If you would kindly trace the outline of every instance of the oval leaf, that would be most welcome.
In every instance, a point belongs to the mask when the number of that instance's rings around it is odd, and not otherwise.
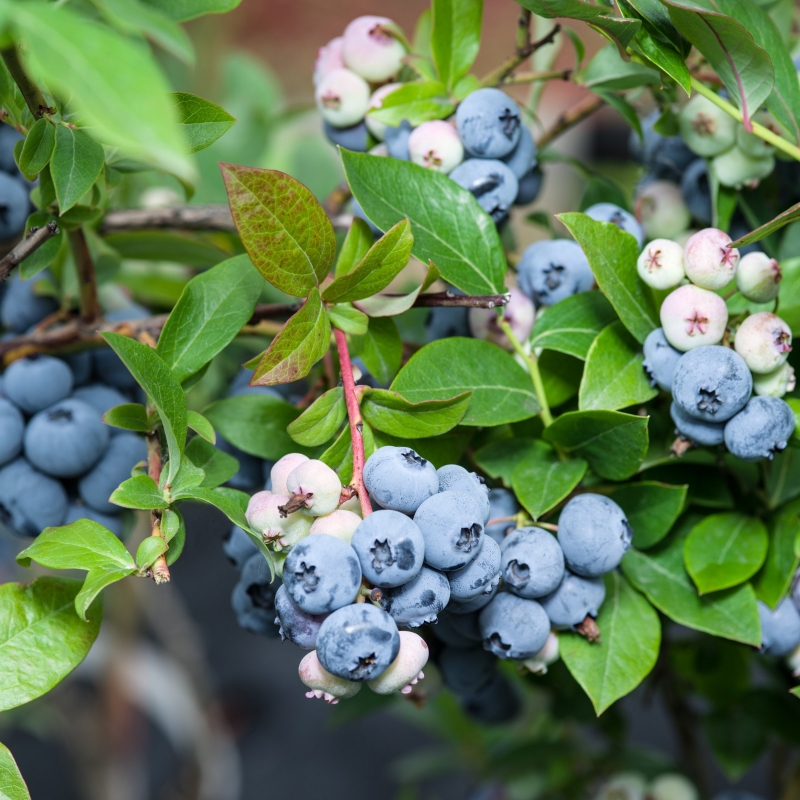
[[[482,0],[433,0],[432,12],[431,50],[438,74],[443,83],[452,88],[470,69],[478,53],[480,40],[483,4]]]
[[[190,152],[196,152],[210,146],[234,125],[236,120],[222,108],[214,103],[194,95],[183,92],[177,92],[172,94],[177,106],[181,132]]]
[[[0,800],[30,800],[30,795],[24,780],[14,759],[11,753],[5,745],[0,744]]]
[[[29,177],[34,177],[49,163],[55,145],[56,127],[49,119],[43,117],[35,122],[25,139],[19,159],[19,170]]]
[[[287,426],[287,432],[297,443],[308,446],[315,446],[323,444],[331,439],[338,430],[345,418],[347,413],[342,387],[337,387],[324,393],[296,419]]]
[[[58,202],[59,210],[62,215],[76,204],[81,197],[90,189],[102,171],[104,163],[104,154],[102,146],[81,130],[58,124],[54,135],[55,143],[50,162],[50,170]]]
[[[461,422],[470,403],[471,392],[465,392],[452,398],[412,403],[396,392],[379,389],[375,389],[366,396],[361,407],[362,415],[372,428],[402,438],[423,438],[441,435],[454,427]]]
[[[688,494],[688,485],[674,486],[653,481],[639,481],[618,487],[611,493],[611,498],[622,507],[633,530],[633,546],[640,549],[647,549],[660,541],[669,533],[682,511]]]
[[[795,543],[800,532],[800,500],[795,500],[773,514],[769,521],[769,548],[764,565],[754,581],[756,593],[761,600],[774,609],[788,591],[798,567],[800,560],[795,548]]]
[[[573,459],[562,462],[550,448],[537,449],[514,467],[511,482],[518,499],[534,520],[553,508],[571,493],[582,479],[588,466],[587,462],[581,459]]]
[[[126,480],[113,492],[109,499],[114,504],[127,508],[147,510],[167,508],[169,504],[165,501],[161,491],[155,481],[147,475],[137,475]]]
[[[146,408],[142,405],[138,403],[129,403],[113,407],[106,412],[102,418],[105,424],[127,430],[142,432],[148,432],[150,428]]]

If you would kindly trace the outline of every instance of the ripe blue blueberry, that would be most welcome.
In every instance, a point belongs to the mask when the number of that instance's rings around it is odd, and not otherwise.
[[[501,556],[500,547],[495,540],[487,536],[482,536],[479,550],[477,556],[467,565],[457,570],[452,571],[447,574],[450,585],[450,591],[451,599],[458,602],[466,602],[482,595],[491,595],[492,590],[499,584]]]
[[[244,530],[239,527],[234,525],[225,535],[223,542],[223,551],[230,562],[237,570],[241,570],[248,559],[252,556],[258,553],[258,548],[251,538]]]
[[[418,574],[423,564],[425,544],[421,531],[409,517],[397,511],[389,510],[377,510],[361,521],[352,536],[351,545],[359,559],[364,577],[373,585],[383,588],[395,587],[406,583]]]
[[[450,464],[437,469],[437,474],[439,481],[439,491],[461,491],[469,494],[480,506],[483,512],[484,523],[488,521],[490,512],[489,491],[482,478],[458,465]]]
[[[696,157],[686,146],[680,136],[664,136],[654,131],[654,126],[660,118],[661,113],[660,109],[656,109],[641,120],[643,139],[641,146],[635,130],[631,132],[630,142],[633,154],[640,159],[654,177],[675,181],[679,181],[684,171]]]
[[[456,113],[456,127],[466,150],[473,155],[485,159],[496,159],[508,155],[518,144],[521,134],[521,115],[515,102],[503,92],[495,88],[482,88],[471,93],[460,104]]]
[[[520,138],[518,143],[512,152],[502,158],[503,162],[507,164],[518,180],[521,180],[525,175],[529,174],[536,165],[537,148],[529,129],[525,126],[521,126],[520,133]]]
[[[246,630],[276,639],[279,634],[279,629],[275,622],[275,593],[281,585],[279,578],[270,584],[271,577],[268,565],[262,554],[257,553],[248,559],[243,568],[239,581],[234,588],[232,595],[232,604],[239,626]]]
[[[439,307],[431,309],[426,320],[426,330],[428,342],[441,339],[457,337],[471,337],[468,315],[469,309],[458,307]]]
[[[501,592],[480,612],[479,619],[484,648],[494,653],[500,659],[524,659],[532,657],[544,646],[550,632],[550,623],[543,607],[536,600],[525,599],[509,593]]]
[[[348,150],[356,152],[365,152],[369,149],[370,137],[365,121],[362,120],[353,125],[346,127],[336,127],[324,120],[323,123],[323,128],[325,135],[332,144],[336,145]]]
[[[442,642],[451,647],[466,649],[473,648],[483,642],[478,622],[478,613],[461,615],[445,614],[441,616],[431,630]]]
[[[590,577],[601,575],[617,567],[625,553],[630,548],[633,532],[621,507],[612,500],[602,495],[586,493],[573,497],[564,507],[558,520],[558,540],[564,553],[565,560],[570,570],[580,575]]]
[[[671,392],[675,367],[683,354],[671,346],[665,336],[662,328],[656,328],[646,338],[643,346],[644,352],[643,366],[652,387],[658,387],[664,391]]]
[[[397,657],[400,646],[400,637],[394,620],[384,611],[368,602],[343,607],[331,614],[322,624],[317,639],[317,653],[322,666],[332,674],[350,681],[362,682],[372,680],[382,673]]]
[[[398,587],[384,590],[381,601],[381,606],[395,621],[399,625],[410,627],[418,627],[423,624],[436,622],[438,614],[447,606],[450,598],[450,587],[446,576],[437,570],[423,567],[414,579]]]
[[[25,432],[24,441],[25,456],[33,466],[54,477],[65,478],[76,477],[86,472],[97,462],[108,445],[110,431],[93,408],[81,400],[68,398],[36,414],[29,422]]]
[[[118,537],[121,537],[123,528],[122,519],[118,514],[103,514],[77,502],[72,502],[69,507],[65,518],[63,524],[68,525],[81,519],[88,519],[98,523],[105,527]]]
[[[745,461],[756,461],[766,458],[771,459],[775,453],[784,450],[795,429],[796,421],[791,407],[782,399],[768,396],[754,396],[747,403],[743,409],[726,423],[724,431],[724,439],[726,447],[732,454]]]
[[[498,672],[492,681],[478,692],[462,700],[464,712],[479,723],[490,725],[507,723],[513,721],[520,713],[522,709],[522,702],[514,686],[504,674]]]
[[[579,624],[588,616],[596,617],[605,598],[605,584],[601,577],[586,578],[567,571],[562,582],[554,592],[540,601],[554,629],[566,629],[571,628]]]
[[[505,219],[518,194],[519,188],[518,180],[510,168],[501,161],[493,159],[471,158],[462,162],[449,173],[449,177],[456,183],[472,193],[480,206],[496,223]]]
[[[566,239],[538,241],[526,248],[518,265],[518,281],[520,289],[537,305],[550,306],[567,297],[591,289],[594,283],[594,277],[583,250],[575,241]]]
[[[762,636],[761,653],[777,656],[785,656],[791,653],[800,643],[800,613],[791,598],[784,598],[773,612],[763,601],[758,601],[758,611],[761,624]]]
[[[444,647],[439,655],[438,664],[443,683],[452,691],[457,694],[467,696],[473,695],[488,685],[497,673],[497,661],[493,654],[479,647],[469,649]]]
[[[279,625],[281,639],[284,641],[288,640],[302,649],[310,650],[315,648],[319,630],[327,615],[313,615],[302,610],[292,599],[284,585],[280,585],[275,594],[275,608],[277,615],[275,622]]]
[[[540,168],[537,166],[518,179],[518,193],[513,205],[522,206],[532,203],[537,198],[541,191],[544,179],[544,174]]]
[[[676,432],[683,438],[698,446],[717,446],[723,443],[725,423],[716,423],[698,419],[687,414],[673,401],[670,406],[670,414],[676,427]]]
[[[525,598],[537,598],[552,592],[562,580],[564,573],[564,554],[558,540],[551,534],[541,528],[533,527],[525,527],[511,532],[502,543],[501,573],[505,584],[511,592]]]
[[[0,125],[0,170],[13,175],[19,172],[14,157],[14,151],[16,143],[24,140],[24,136],[8,124]]]
[[[483,528],[483,514],[480,508],[470,495],[460,492],[447,491],[436,494],[425,501],[415,513],[414,520],[421,530],[425,540],[425,563],[437,569],[452,570],[463,567],[475,558],[478,552]]]
[[[22,182],[4,173],[0,173],[0,239],[9,239],[20,235],[24,230],[26,220],[30,210],[29,192]]]
[[[494,582],[489,592],[479,594],[467,601],[460,601],[452,600],[448,606],[448,613],[456,616],[471,615],[488,605],[497,593],[499,584]]]
[[[66,492],[60,482],[45,475],[35,469],[23,458],[19,458],[0,468],[0,522],[14,533],[23,536],[37,536],[44,528],[61,525],[66,515],[68,507],[68,500]]]
[[[93,364],[91,352],[87,350],[59,356],[69,367],[73,375],[73,385],[77,387],[86,385],[91,380]]]
[[[498,488],[489,490],[490,514],[489,521],[514,517],[521,509],[513,493],[506,489]],[[507,533],[514,530],[515,526],[514,520],[508,520],[484,527],[484,533],[492,538],[501,545]]]
[[[48,356],[34,356],[13,362],[4,374],[4,394],[26,414],[33,414],[69,396],[73,387],[73,375],[66,363],[59,359]]]
[[[2,326],[16,333],[23,333],[33,326],[58,309],[58,302],[51,296],[37,293],[37,289],[43,286],[45,281],[56,283],[51,273],[46,271],[27,281],[21,280],[17,272],[7,281],[0,305],[0,322]]]
[[[641,249],[644,243],[644,232],[641,225],[631,213],[612,203],[602,202],[593,205],[584,210],[584,214],[597,221],[614,224],[620,229],[634,236],[637,241],[637,246]]]
[[[680,179],[681,191],[693,218],[704,225],[710,225],[712,221],[712,203],[707,161],[703,158],[696,158],[687,168]]]
[[[322,614],[329,613],[350,603],[356,598],[361,584],[361,571],[358,558],[352,547],[340,539],[330,536],[320,535],[305,538],[291,550],[284,564],[283,579],[291,598],[306,612],[312,614]]]
[[[438,477],[434,466],[409,447],[397,447],[388,446],[377,449],[367,460],[364,469],[364,482],[368,491],[382,508],[413,514],[422,503],[438,491]]]
[[[25,423],[22,415],[17,407],[7,399],[0,397],[0,465],[7,463],[18,456],[22,450]]]
[[[402,160],[410,160],[409,149],[408,142],[413,128],[408,120],[402,120],[398,126],[390,126],[385,129],[384,138],[390,157]]]
[[[744,407],[751,395],[753,383],[751,373],[741,356],[728,347],[711,345],[694,348],[680,357],[674,370],[672,392],[675,403],[688,415],[710,422],[723,422],[730,419]]]
[[[101,417],[110,409],[119,405],[125,404],[130,402],[130,398],[123,394],[118,390],[113,387],[100,383],[94,383],[89,385],[81,386],[73,391],[72,397],[81,400],[94,408]],[[115,432],[121,432],[122,429],[112,429],[112,436]]]
[[[119,484],[131,477],[131,471],[136,464],[147,459],[147,449],[143,437],[129,432],[125,432],[111,438],[108,446],[100,459],[89,472],[80,478],[78,485],[78,492],[84,503],[98,511],[111,514],[119,509],[108,500]]]
[[[227,482],[227,486],[241,491],[252,492],[261,488],[264,482],[261,460],[243,451],[231,444],[217,433],[216,444],[218,449],[235,457],[240,465],[236,474]]]

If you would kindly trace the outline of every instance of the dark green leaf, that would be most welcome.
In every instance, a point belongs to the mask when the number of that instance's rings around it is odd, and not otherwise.
[[[124,481],[112,494],[109,501],[121,507],[146,510],[160,508],[167,508],[169,504],[165,500],[160,489],[153,479],[146,475],[138,475]]]
[[[207,489],[199,487],[195,487],[184,491],[175,499],[193,500],[215,506],[226,515],[231,522],[245,530],[250,530],[243,510],[239,502],[223,491],[218,489]]]
[[[483,0],[472,0],[457,2],[453,0],[435,0],[432,4],[432,22],[431,45],[433,59],[440,79],[448,87],[452,88],[470,69],[479,51],[483,4]]]
[[[768,222],[734,241],[731,245],[733,247],[742,247],[755,242],[759,241],[785,226],[800,219],[800,203],[797,203]]]
[[[171,19],[182,22],[207,14],[220,14],[233,10],[240,4],[241,0],[143,0],[148,4],[156,7]]]
[[[582,82],[585,87],[594,91],[610,91],[625,90],[649,84],[659,85],[661,80],[659,73],[632,61],[623,61],[615,45],[611,44],[598,51],[583,73]]]
[[[193,430],[201,437],[213,445],[216,441],[216,435],[213,427],[204,416],[197,412],[189,410],[187,416],[187,423],[189,428]]]
[[[611,498],[622,507],[633,530],[633,546],[639,549],[647,549],[662,540],[669,532],[684,508],[686,501],[688,486],[674,486],[653,481],[641,481],[623,485],[612,491]]]
[[[375,317],[370,320],[368,331],[364,336],[354,338],[351,344],[351,351],[354,355],[359,356],[370,373],[382,384],[388,384],[396,374],[402,363],[403,344],[396,324],[392,319],[384,317]]]
[[[38,248],[19,265],[19,276],[24,280],[30,279],[47,267],[58,257],[59,252],[65,241],[64,231],[59,227],[59,233],[51,238]],[[47,212],[36,211],[29,216],[26,225],[25,235],[34,227],[41,227],[56,219]]]
[[[334,273],[336,278],[351,272],[367,253],[374,242],[374,237],[371,229],[366,221],[358,217],[354,217],[336,261]]]
[[[379,389],[375,389],[367,394],[361,406],[363,418],[374,429],[402,438],[423,438],[440,435],[448,431],[461,422],[470,403],[471,393],[466,392],[447,399],[428,400],[412,403],[396,392]]]
[[[361,311],[355,308],[352,304],[345,303],[329,306],[327,313],[331,323],[337,328],[354,336],[361,336],[367,333],[369,322],[369,318]]]
[[[415,126],[427,121],[446,118],[452,114],[455,109],[453,102],[449,99],[446,86],[437,81],[421,81],[406,83],[383,98],[380,107],[369,111],[369,116],[387,125],[396,126],[406,119]]]
[[[182,458],[180,468],[176,476],[173,480],[168,495],[170,502],[186,491],[199,487],[204,482],[205,474],[202,469],[198,467],[185,455]]]
[[[218,449],[205,440],[199,437],[195,437],[187,445],[185,455],[194,465],[203,471],[204,477],[200,485],[204,488],[214,488],[226,482],[238,472],[239,466],[236,458]]]
[[[738,781],[753,764],[766,748],[769,742],[766,729],[750,711],[736,706],[729,708],[716,709],[704,719],[704,726],[707,738],[713,754],[727,777],[732,781]]]
[[[148,420],[146,409],[143,405],[137,403],[121,404],[110,409],[103,415],[103,422],[108,425],[122,429],[140,432],[148,432],[150,429],[150,424]]]
[[[158,536],[149,536],[142,541],[137,549],[135,560],[137,568],[143,572],[152,566],[155,562],[168,548],[167,542],[162,538]]]
[[[408,294],[396,296],[388,295],[377,295],[357,302],[356,305],[359,309],[372,318],[378,318],[396,316],[403,313],[411,308],[419,295],[431,286],[440,276],[439,269],[430,261],[427,272],[421,284],[413,291]]]
[[[209,101],[194,95],[182,92],[178,92],[173,95],[177,104],[179,120],[181,125],[180,130],[188,146],[189,152],[196,152],[209,146],[222,136],[235,124],[236,120],[221,107]]]
[[[353,473],[353,464],[350,426],[345,426],[340,435],[318,458],[336,471],[343,485],[347,485],[352,481]],[[364,424],[362,432],[366,459],[377,449],[372,430],[368,424]]]
[[[0,800],[30,800],[30,795],[28,789],[16,763],[11,753],[5,745],[0,744]]]
[[[50,162],[50,169],[57,197],[60,213],[63,214],[75,205],[78,201],[93,185],[103,168],[104,162],[103,147],[81,130],[61,125],[57,125],[54,134],[55,144]]]
[[[769,520],[769,547],[764,565],[754,580],[754,588],[759,599],[774,609],[788,591],[800,562],[794,545],[800,532],[800,500],[795,500],[777,511]]]
[[[298,443],[308,446],[315,446],[323,444],[331,439],[338,430],[347,415],[344,393],[340,386],[326,392],[321,396],[287,427],[287,432]]]
[[[550,448],[543,452],[544,448],[537,448],[530,456],[520,461],[513,470],[511,483],[518,499],[534,520],[553,508],[573,491],[582,479],[587,469],[587,462],[581,459],[572,459],[562,462]]]
[[[229,252],[222,249],[209,239],[196,234],[149,230],[116,233],[104,236],[104,241],[124,258],[139,260],[149,260],[175,262],[188,266],[208,267],[219,263],[229,257]]]
[[[49,163],[55,145],[56,127],[48,118],[42,118],[36,121],[28,133],[23,145],[19,160],[19,167],[21,172],[32,179]]]
[[[518,465],[531,461],[546,461],[552,449],[544,441],[524,438],[509,438],[496,441],[484,446],[475,452],[473,456],[476,464],[490,477],[501,480],[508,488],[512,486],[513,474]]]
[[[185,542],[186,531],[184,520],[179,510],[175,509],[168,509],[163,512],[162,519],[162,531],[169,546],[166,556],[167,565],[170,566],[178,559],[182,552]]]

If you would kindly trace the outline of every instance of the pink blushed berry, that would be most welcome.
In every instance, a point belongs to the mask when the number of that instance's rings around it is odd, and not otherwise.
[[[423,123],[413,130],[408,141],[409,155],[412,162],[424,167],[446,174],[452,170],[463,160],[464,149],[454,126],[442,120],[434,120]]]
[[[347,69],[336,69],[327,74],[316,87],[315,94],[316,103],[322,117],[333,127],[346,127],[354,125],[362,120],[367,112],[370,96],[370,88],[366,81],[354,72]]]
[[[687,242],[684,252],[684,266],[687,277],[696,285],[704,289],[717,290],[724,288],[733,280],[739,260],[739,250],[730,246],[731,238],[727,233],[715,228],[706,228],[695,233]]]
[[[754,302],[761,303],[770,302],[778,296],[782,274],[779,262],[761,251],[753,251],[743,256],[738,264],[736,272],[736,286],[745,298]]]
[[[341,699],[349,699],[356,695],[361,689],[361,684],[343,679],[332,674],[326,670],[319,661],[316,650],[313,650],[304,656],[299,665],[298,672],[301,681],[311,690],[305,694],[308,699],[314,698],[321,699],[330,704],[335,705]]]
[[[343,37],[343,57],[346,66],[371,83],[383,83],[399,72],[406,52],[402,43],[393,35],[394,23],[386,17],[370,16],[362,16],[353,20],[346,28]]]
[[[644,248],[637,261],[637,270],[641,279],[648,285],[657,289],[669,289],[678,285],[685,278],[683,248],[677,243],[669,239],[660,238],[652,241]]]
[[[792,333],[788,324],[775,314],[768,312],[758,312],[747,317],[737,329],[734,344],[736,351],[745,361],[752,373],[765,374],[772,372],[785,363],[792,348]]]
[[[315,86],[319,84],[325,77],[335,70],[345,68],[343,56],[343,37],[336,37],[318,50],[317,57],[314,67],[314,74],[313,81]]]
[[[666,340],[676,349],[684,352],[699,346],[718,344],[724,336],[728,318],[728,312],[724,300],[714,293],[690,284],[677,288],[665,298],[660,310],[660,317]]]
[[[386,695],[398,692],[408,695],[415,684],[424,677],[423,669],[427,663],[429,655],[428,645],[423,638],[414,632],[406,631],[399,631],[400,647],[398,655],[389,667],[378,677],[368,682],[368,686],[377,694]]]

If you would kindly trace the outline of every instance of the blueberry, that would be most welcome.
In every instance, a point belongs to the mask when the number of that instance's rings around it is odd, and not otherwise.
[[[465,649],[471,649],[482,642],[477,613],[461,615],[442,614],[431,629],[438,639],[450,647]]]
[[[425,540],[425,563],[437,569],[453,570],[463,567],[475,558],[478,552],[483,528],[483,515],[480,508],[470,495],[462,492],[447,491],[438,493],[425,501],[415,513],[414,520],[421,530]]]
[[[4,394],[23,411],[28,414],[33,414],[69,396],[73,387],[73,375],[66,363],[59,359],[48,356],[33,356],[13,362],[4,373]]]
[[[499,545],[491,538],[487,536],[482,536],[479,550],[477,556],[466,566],[448,573],[447,576],[450,583],[450,594],[453,601],[466,602],[482,595],[490,595],[492,590],[499,584],[501,556]]]
[[[302,649],[310,650],[315,648],[320,628],[327,616],[310,614],[302,610],[291,598],[285,586],[281,585],[277,590],[275,596],[275,609],[277,613],[281,639],[284,641],[288,640]]]
[[[602,202],[593,205],[584,210],[584,214],[597,221],[614,224],[620,229],[634,236],[640,249],[644,243],[644,232],[640,224],[633,215],[615,204],[606,202]]]
[[[378,16],[360,16],[351,21],[345,29],[342,39],[342,56],[346,66],[371,83],[384,83],[402,68],[406,49],[399,39],[391,34],[392,29],[397,27],[390,18]]]
[[[250,492],[260,489],[263,483],[262,466],[261,460],[239,449],[217,434],[216,445],[218,449],[235,457],[240,465],[236,474],[227,482],[227,486],[241,491]]]
[[[502,158],[503,162],[507,164],[519,181],[525,176],[531,172],[536,165],[537,148],[529,129],[521,125],[519,142],[512,152]]]
[[[506,218],[518,194],[519,182],[510,168],[500,160],[477,158],[472,158],[462,162],[449,173],[449,177],[456,183],[473,194],[481,208],[489,214],[496,223]]]
[[[678,116],[680,133],[686,145],[699,156],[712,157],[729,150],[735,144],[737,123],[711,101],[701,95],[695,94],[681,110]]]
[[[60,482],[49,477],[36,470],[23,458],[19,458],[0,468],[0,522],[19,535],[26,536],[36,536],[46,527],[58,526],[62,524],[68,509],[68,499],[65,491]]]
[[[384,138],[390,157],[406,161],[410,160],[409,149],[408,142],[413,129],[408,120],[402,120],[398,126],[390,126],[385,129]]]
[[[704,225],[710,225],[712,221],[712,204],[707,161],[702,158],[696,158],[687,168],[680,180],[682,194],[694,219]]]
[[[602,495],[586,493],[573,497],[564,507],[558,520],[558,541],[564,553],[566,563],[570,570],[580,575],[591,577],[601,575],[617,567],[625,553],[630,548],[633,532],[621,507],[612,500]]]
[[[698,419],[687,414],[673,401],[670,406],[670,414],[675,425],[677,433],[683,438],[698,446],[717,446],[723,443],[725,423],[716,423]]]
[[[104,382],[118,389],[125,391],[134,390],[137,386],[136,381],[117,354],[111,348],[102,348],[92,352],[94,364],[94,373],[102,378]]]
[[[554,536],[541,528],[533,527],[516,529],[506,537],[502,544],[501,572],[505,584],[513,593],[526,598],[537,598],[552,592],[559,584],[564,574],[564,554],[558,541]]]
[[[98,462],[79,480],[78,487],[79,494],[84,503],[100,512],[111,513],[119,509],[108,500],[114,490],[124,481],[131,477],[131,471],[136,464],[147,459],[147,448],[143,438],[135,433],[124,432],[110,439],[109,445]]]
[[[107,321],[118,323],[119,322],[145,319],[150,316],[150,311],[145,307],[137,303],[129,302],[124,305],[107,311],[105,315]]]
[[[112,532],[116,537],[121,537],[123,528],[122,518],[117,514],[104,514],[77,502],[72,502],[69,507],[65,518],[62,524],[67,525],[82,519],[88,519],[102,525]]]
[[[671,346],[665,336],[662,328],[656,328],[646,338],[643,346],[644,352],[643,366],[652,387],[658,387],[664,391],[671,392],[674,372],[678,361],[683,354]]]
[[[464,153],[463,146],[453,126],[444,120],[432,120],[423,123],[413,130],[408,141],[409,156],[412,163],[447,175],[459,164],[463,161]]]
[[[526,248],[518,265],[518,282],[521,290],[538,305],[550,306],[567,297],[591,289],[594,283],[594,277],[587,259],[580,246],[575,241],[564,239],[538,241]]]
[[[674,371],[672,392],[675,403],[688,415],[710,422],[723,422],[731,418],[745,406],[752,392],[752,377],[743,359],[734,351],[723,346],[701,346],[686,353],[679,359]]]
[[[416,628],[426,622],[435,622],[439,613],[447,606],[450,596],[450,587],[446,576],[437,570],[423,567],[414,579],[401,586],[383,591],[381,606],[393,618],[397,624]]]
[[[84,473],[96,463],[108,445],[109,431],[93,408],[81,400],[68,398],[36,414],[29,422],[25,432],[24,441],[25,455],[32,465],[52,476],[61,478],[76,477]]]
[[[449,491],[459,491],[469,494],[472,498],[482,509],[484,522],[488,522],[490,512],[489,491],[482,478],[458,465],[452,464],[441,467],[437,472],[440,492]]]
[[[348,150],[356,152],[365,152],[369,149],[370,139],[370,135],[364,120],[362,120],[353,125],[346,127],[336,127],[332,125],[327,121],[323,121],[323,128],[325,135],[332,144],[336,145]]]
[[[318,110],[325,121],[336,127],[346,127],[355,125],[364,119],[369,106],[370,94],[369,84],[359,75],[348,69],[335,69],[324,77],[315,88],[315,99]]]
[[[789,655],[800,643],[800,613],[790,598],[784,598],[773,611],[761,601],[757,601],[762,633],[761,652],[771,655],[780,656]]]
[[[400,637],[394,620],[384,611],[368,602],[343,607],[331,614],[322,624],[317,639],[317,653],[322,666],[332,674],[348,680],[362,682],[374,679],[392,663],[399,653]]]
[[[782,399],[766,396],[755,396],[748,401],[744,409],[727,422],[724,431],[724,439],[726,447],[732,454],[745,461],[756,461],[766,458],[771,459],[775,453],[784,450],[795,430],[796,422],[792,408]]]
[[[426,331],[428,341],[457,337],[470,337],[468,308],[458,307],[437,307],[430,310],[426,322]]]
[[[50,296],[36,293],[36,287],[44,281],[54,282],[54,277],[46,271],[27,281],[21,280],[18,273],[13,274],[7,283],[0,305],[0,322],[2,326],[16,333],[23,333],[49,315],[58,310],[58,303],[56,299]]]
[[[306,612],[312,614],[328,613],[351,603],[357,596],[361,583],[361,571],[358,559],[352,547],[340,539],[324,535],[305,538],[291,550],[284,564],[283,579],[291,598]]]
[[[497,674],[497,660],[491,653],[478,647],[471,649],[444,647],[439,655],[438,664],[443,683],[456,694],[469,696],[474,694],[487,686]]]
[[[519,695],[506,676],[498,672],[492,681],[477,693],[463,700],[464,711],[477,722],[484,724],[501,724],[511,722],[521,713],[522,705]]]
[[[72,397],[81,400],[94,408],[101,417],[112,408],[124,404],[130,403],[130,398],[123,394],[115,388],[99,383],[95,383],[79,387],[73,392]],[[110,432],[114,435],[123,429],[114,429]]]
[[[248,559],[252,556],[258,553],[258,548],[251,538],[244,530],[239,527],[234,525],[225,535],[223,542],[223,551],[230,562],[237,570],[241,570]]]
[[[521,598],[513,594],[501,592],[480,612],[479,620],[484,648],[494,653],[500,659],[525,659],[531,657],[541,650],[547,640],[550,630],[550,623],[543,607],[534,600]]]
[[[506,489],[498,488],[489,490],[490,514],[490,520],[501,519],[515,516],[520,512],[520,507],[513,493]],[[492,538],[501,546],[507,532],[515,528],[514,520],[510,520],[485,527],[484,533]]]
[[[25,425],[23,417],[18,408],[8,400],[0,397],[0,465],[4,464],[17,457],[22,451],[23,438]]]
[[[358,526],[352,536],[351,544],[359,559],[364,577],[373,585],[383,588],[396,587],[406,583],[416,576],[422,568],[425,548],[425,543],[421,531],[409,517],[397,511],[389,510],[378,510],[366,517]]]
[[[499,584],[493,583],[491,590],[489,592],[479,594],[467,601],[451,601],[448,606],[448,612],[455,616],[459,616],[470,615],[479,611],[491,602],[491,601],[497,593]]]
[[[73,385],[77,387],[87,384],[91,378],[93,366],[91,352],[87,350],[60,356],[70,369],[73,375]]]
[[[364,468],[364,482],[368,491],[383,508],[413,514],[422,503],[438,491],[438,477],[434,466],[410,448],[386,446],[378,449],[368,459]]]
[[[544,175],[541,169],[537,166],[518,179],[518,191],[517,196],[514,201],[514,205],[521,206],[527,205],[531,203],[537,198],[541,191],[544,179]]]
[[[257,553],[248,559],[243,568],[240,579],[234,588],[232,596],[232,604],[239,626],[246,630],[273,638],[279,636],[279,629],[275,622],[276,611],[275,602],[275,593],[281,585],[279,578],[272,582],[269,568],[263,554]]]
[[[653,127],[662,115],[660,109],[656,109],[641,120],[643,135],[643,141],[640,148],[638,137],[635,132],[631,133],[632,150],[656,177],[672,180],[679,180],[684,171],[696,157],[686,146],[680,136],[664,136],[654,131]]]
[[[0,127],[0,170],[13,175],[18,173],[18,169],[14,156],[14,151],[16,143],[26,138],[14,128],[7,124],[2,124]]]
[[[471,93],[460,104],[456,113],[456,127],[466,150],[473,155],[485,159],[498,159],[511,153],[517,145],[521,136],[521,115],[515,102],[503,92],[495,88],[482,88]]]
[[[4,173],[0,173],[0,240],[7,240],[19,236],[24,230],[30,207],[29,192],[24,183]]]
[[[605,585],[602,578],[598,577],[589,578],[580,576],[567,571],[559,587],[551,594],[541,599],[541,603],[553,627],[558,630],[571,628],[579,624],[588,616],[596,617],[605,598]]]

